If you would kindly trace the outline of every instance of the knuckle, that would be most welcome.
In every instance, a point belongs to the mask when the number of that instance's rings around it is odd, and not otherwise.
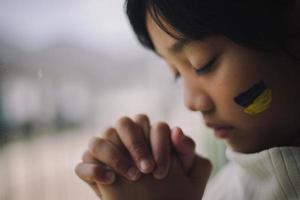
[[[89,175],[88,172],[88,170],[85,163],[81,163],[77,164],[74,170],[76,175],[83,180],[87,180]]]
[[[122,119],[121,117],[117,123],[117,129],[120,136],[126,134],[128,136],[129,133],[130,135],[130,136],[134,138],[136,136],[141,134],[142,132],[142,128],[131,119],[127,117],[123,117]]]
[[[124,117],[120,118],[117,122],[117,129],[119,129],[122,133],[122,131],[135,133],[136,130],[138,126],[128,117]]]
[[[134,118],[138,121],[147,122],[149,122],[149,119],[147,115],[143,114],[137,114],[137,116],[136,114]]]
[[[124,171],[124,173],[127,169],[128,167],[129,169],[129,164],[127,163],[125,159],[119,158],[118,158],[114,160],[113,165],[116,170]]]
[[[90,154],[88,150],[84,151],[84,152],[81,157],[81,159],[84,163],[90,156]]]
[[[94,155],[98,152],[97,151],[99,148],[100,147],[106,144],[106,140],[102,138],[100,138],[94,137],[90,139],[89,143],[88,147],[89,145],[89,152]]]
[[[131,123],[132,125],[132,121],[129,117],[125,116],[120,118],[119,118],[116,123],[117,127],[125,127],[130,126]]]
[[[159,132],[163,134],[168,134],[170,133],[170,129],[168,124],[164,122],[156,122],[158,123],[154,124],[153,128],[155,132],[156,131]]]
[[[102,171],[99,165],[94,165],[82,163],[79,163],[75,168],[75,170],[74,170],[78,177],[84,181],[88,182],[89,183],[97,179],[101,179]]]
[[[128,148],[129,151],[133,154],[139,156],[141,156],[145,154],[145,144],[144,144],[140,142],[135,142],[131,144]]]
[[[81,177],[81,167],[82,163],[80,163],[76,165],[74,169],[74,173],[75,172],[77,176]]]
[[[103,137],[107,139],[110,139],[115,137],[117,133],[115,128],[111,127],[107,127],[109,128],[106,128],[103,134]]]
[[[125,125],[122,128],[122,129],[124,132],[125,133],[129,134],[133,137],[137,136],[135,135],[139,135],[143,132],[142,131],[141,127],[133,123],[129,123]]]

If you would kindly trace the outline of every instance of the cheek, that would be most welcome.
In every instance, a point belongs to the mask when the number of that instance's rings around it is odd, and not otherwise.
[[[223,96],[226,96],[226,99],[232,107],[238,107],[243,113],[254,116],[259,114],[267,110],[271,104],[272,98],[272,90],[268,84],[268,79],[267,79],[270,75],[263,71],[266,63],[262,62],[261,59],[256,58],[252,58],[247,55],[235,56],[234,59],[228,55],[228,57],[223,62],[222,66],[219,71],[216,79],[217,80],[217,85],[220,89],[223,88]]]
[[[213,94],[212,93],[214,103],[216,108],[217,115],[222,119],[229,121],[227,122],[235,123],[235,122],[239,123],[240,120],[243,115],[243,109],[234,102],[233,100],[237,93],[238,88],[235,83],[228,83],[228,81],[222,81],[222,82],[214,87]]]
[[[217,96],[216,105],[217,103],[217,111],[220,118],[223,119],[234,126],[241,131],[245,134],[252,137],[256,133],[260,133],[263,129],[267,132],[274,132],[273,128],[275,127],[279,128],[282,124],[282,121],[278,111],[278,107],[272,103],[270,105],[267,109],[260,113],[255,115],[251,115],[244,112],[245,108],[241,106],[234,102],[234,98],[236,94],[236,88],[229,93],[224,92]],[[226,91],[230,90],[230,88],[224,88]]]
[[[268,88],[264,81],[259,81],[252,86],[248,89],[247,90],[240,93],[235,97],[234,98],[234,102],[240,106],[244,108],[244,113],[251,115],[255,115],[259,114],[263,112],[270,107],[270,106],[272,99],[272,89]]]
[[[246,113],[245,110],[248,106],[244,107],[238,104],[235,100],[237,96],[246,91],[254,85],[255,81],[257,81],[257,77],[253,75],[252,76],[248,76],[242,72],[239,73],[240,76],[237,76],[236,73],[225,72],[221,75],[219,75],[218,79],[212,87],[214,87],[214,91],[213,94],[214,98],[214,102],[216,106],[219,117],[223,119],[234,124],[239,125],[247,127],[249,125],[248,122],[255,123],[256,119],[261,117],[259,116],[264,114],[262,113],[266,112],[271,104],[270,100],[272,99],[268,96],[267,100],[263,99],[262,102],[259,98],[258,104],[258,108],[259,114],[254,115]],[[249,95],[250,97],[246,96],[247,104],[252,105],[248,103],[254,102],[248,100],[255,100],[254,96]],[[254,112],[257,108],[257,104],[254,104]],[[250,105],[250,109],[252,108]]]

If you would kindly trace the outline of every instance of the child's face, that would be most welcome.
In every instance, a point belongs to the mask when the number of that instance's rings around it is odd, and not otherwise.
[[[174,46],[178,41],[160,29],[149,15],[147,18],[147,28],[157,53],[166,61],[174,74],[179,73],[182,81],[184,93],[184,100],[186,107],[193,111],[201,112],[204,120],[207,125],[215,129],[215,133],[217,137],[222,138],[236,151],[247,153],[259,151],[268,148],[276,146],[288,145],[299,144],[300,131],[300,119],[298,115],[300,108],[299,89],[300,85],[299,76],[299,70],[300,66],[296,66],[293,62],[281,55],[270,55],[243,47],[222,36],[211,37],[201,41],[195,41],[189,42],[184,45],[178,45]],[[255,84],[261,81],[263,81],[272,93],[272,97],[264,108],[257,113],[251,114],[245,112],[245,108],[235,102],[235,98],[249,89]],[[177,33],[170,28],[169,32]],[[197,70],[204,67],[207,68],[204,70]],[[218,127],[226,127],[217,130]]]

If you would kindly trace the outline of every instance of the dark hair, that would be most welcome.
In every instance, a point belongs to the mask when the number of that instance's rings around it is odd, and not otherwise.
[[[133,29],[138,39],[143,46],[155,50],[152,42],[149,36],[146,26],[146,14],[149,13],[160,27],[171,36],[177,39],[200,40],[213,35],[223,35],[235,42],[241,45],[258,49],[268,50],[281,49],[285,49],[286,39],[290,37],[289,25],[290,15],[295,4],[295,0],[126,0],[125,5],[126,12]],[[163,25],[162,20],[166,22],[181,35],[173,35],[169,32],[167,27]]]

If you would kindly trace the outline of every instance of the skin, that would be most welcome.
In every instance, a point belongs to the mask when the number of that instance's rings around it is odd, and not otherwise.
[[[130,182],[123,179],[119,179],[115,184],[111,185],[102,185],[100,186],[102,193],[102,199],[107,200],[130,200],[134,199],[153,200],[181,200],[183,199],[198,200],[202,198],[203,192],[211,170],[211,166],[208,161],[199,157],[195,159],[195,166],[188,175],[184,170],[181,164],[177,158],[177,156],[172,156],[171,166],[167,177],[162,180],[155,179],[151,176],[147,175],[143,175],[139,181],[134,182]]]
[[[172,158],[171,154],[176,154],[176,158],[180,164],[179,170],[183,170],[187,173],[191,173],[193,168],[196,173],[198,168],[194,168],[194,164],[197,160],[206,165],[208,169],[206,175],[208,179],[211,164],[208,160],[195,155],[195,144],[193,140],[184,134],[180,128],[176,127],[172,129],[164,122],[160,122],[150,125],[150,121],[146,115],[140,114],[132,118],[126,117],[122,117],[117,120],[115,127],[109,127],[102,133],[103,137],[95,137],[90,139],[88,149],[82,154],[82,162],[77,165],[75,169],[76,174],[92,188],[100,198],[102,195],[101,188],[117,181],[116,173],[119,177],[124,177],[120,180],[134,181],[139,180],[143,173],[156,179],[161,179],[165,178],[170,170],[171,162]],[[152,164],[148,166],[147,170],[139,168],[140,158],[146,158],[151,160]],[[129,169],[134,172],[132,177],[128,173]],[[201,183],[206,181],[206,179],[200,179]],[[151,153],[148,152],[151,147]]]
[[[166,61],[173,72],[180,74],[184,92],[184,101],[187,108],[193,111],[202,113],[203,119],[208,126],[215,124],[225,124],[235,127],[231,135],[225,141],[233,150],[244,153],[251,153],[277,146],[284,146],[299,145],[300,133],[300,118],[296,116],[300,110],[300,99],[299,90],[300,82],[299,78],[300,72],[300,65],[296,62],[281,52],[272,53],[262,52],[243,47],[222,36],[213,36],[200,41],[192,41],[179,50],[175,52],[169,49],[178,41],[166,33],[148,16],[147,25],[150,36],[154,44],[157,53]],[[242,107],[238,105],[233,101],[234,97],[251,87],[260,80],[264,80],[273,93],[273,99],[269,109],[260,114],[253,116],[244,113]],[[217,57],[215,64],[208,70],[201,75],[196,74],[195,69],[200,68],[210,61],[213,57]],[[172,28],[168,29],[176,34]]]
[[[213,36],[197,41],[192,41],[179,48],[173,48],[178,41],[162,30],[148,14],[146,22],[148,31],[155,48],[156,53],[164,59],[174,75],[180,73],[180,79],[183,86],[185,105],[189,110],[201,113],[204,121],[208,126],[221,125],[228,125],[234,127],[230,132],[230,136],[223,140],[235,151],[246,153],[252,153],[279,146],[300,146],[300,119],[298,115],[300,108],[300,96],[299,92],[300,82],[300,64],[282,52],[266,52],[255,50],[241,46],[221,35]],[[137,197],[141,199],[174,199],[174,195],[180,199],[186,199],[181,194],[189,196],[189,199],[201,199],[212,165],[206,160],[194,154],[194,147],[190,149],[191,139],[185,136],[179,128],[171,130],[166,123],[160,123],[154,128],[147,123],[126,118],[127,123],[119,123],[125,118],[121,118],[114,129],[115,133],[103,138],[95,138],[91,140],[88,151],[83,155],[83,162],[77,166],[76,173],[92,187],[99,196],[103,195],[103,199],[133,199]],[[262,113],[252,116],[243,112],[243,108],[235,103],[233,99],[239,94],[247,89],[260,80],[264,81],[272,91],[272,101],[270,107]],[[133,166],[135,165],[143,174],[139,174],[134,180],[140,179],[136,182],[131,182],[121,177],[127,177],[112,160],[127,157]],[[160,165],[167,169],[160,178],[159,185],[151,175],[143,175],[157,171]],[[217,58],[213,66],[200,75],[195,72],[213,59]],[[152,160],[147,170],[143,170],[139,164],[142,157]],[[117,173],[110,181],[104,181],[104,174],[109,171],[106,166]],[[168,30],[174,34],[178,34],[173,28],[163,21]],[[100,156],[106,154],[113,155],[106,158]],[[139,144],[140,149],[133,146]],[[127,127],[127,131],[124,131],[123,127]],[[180,140],[183,136],[187,140]],[[168,170],[172,177],[167,175]],[[196,173],[202,170],[202,174]],[[162,192],[159,188],[165,188]],[[108,145],[109,141],[113,145]]]

